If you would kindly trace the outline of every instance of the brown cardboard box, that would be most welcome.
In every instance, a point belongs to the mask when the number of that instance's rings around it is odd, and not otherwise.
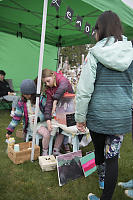
[[[18,164],[22,163],[31,159],[31,158],[32,142],[26,142],[22,143],[19,143],[19,147],[20,151],[19,152],[15,152],[14,149],[14,144],[13,146],[9,146],[8,149],[8,157],[12,160],[14,164]],[[34,153],[34,160],[37,160],[40,155],[40,147],[36,145],[35,144]]]

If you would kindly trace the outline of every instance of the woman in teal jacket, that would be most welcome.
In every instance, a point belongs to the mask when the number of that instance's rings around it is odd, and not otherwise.
[[[122,26],[119,17],[111,11],[106,11],[100,15],[96,23],[94,32],[97,43],[94,47],[90,49],[85,61],[81,74],[77,89],[76,100],[76,107],[75,118],[77,123],[77,127],[80,131],[84,131],[86,126],[87,126],[90,131],[95,150],[95,161],[97,166],[99,177],[100,188],[104,189],[100,200],[111,200],[116,185],[118,173],[118,157],[124,134],[131,132],[132,121],[131,116],[132,94],[133,68],[133,51],[132,44],[126,37],[122,35]],[[88,194],[88,199],[93,200],[98,200],[99,198],[92,194]]]

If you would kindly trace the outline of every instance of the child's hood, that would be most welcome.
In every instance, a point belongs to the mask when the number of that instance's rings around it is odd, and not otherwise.
[[[94,47],[90,49],[90,53],[92,53],[95,58],[96,58],[98,62],[102,63],[107,68],[119,71],[125,71],[130,65],[133,60],[133,50],[132,43],[129,41],[127,41],[126,37],[123,36],[123,41],[120,41],[114,42],[114,38],[112,36],[106,46],[103,45],[107,42],[107,38],[103,39],[103,40],[98,42]]]

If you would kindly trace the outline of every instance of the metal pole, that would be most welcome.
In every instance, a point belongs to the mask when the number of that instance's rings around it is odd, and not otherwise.
[[[45,40],[46,24],[47,12],[48,0],[44,0],[43,13],[42,26],[41,39],[40,50],[39,65],[38,73],[37,88],[37,94],[41,94],[40,93],[41,83],[42,70],[43,60],[44,48]],[[34,155],[35,141],[36,135],[37,123],[37,119],[39,108],[39,95],[36,98],[35,116],[35,118],[33,132],[32,145],[31,160],[32,162],[34,159]]]
[[[59,66],[59,59],[60,51],[60,47],[58,47],[57,56],[56,71],[57,73]]]

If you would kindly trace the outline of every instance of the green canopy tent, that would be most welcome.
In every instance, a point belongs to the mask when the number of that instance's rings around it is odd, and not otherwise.
[[[92,42],[91,32],[94,25],[98,16],[102,13],[102,11],[108,10],[112,10],[117,13],[120,17],[123,23],[124,30],[124,34],[130,39],[132,38],[133,22],[132,17],[133,19],[133,13],[131,8],[124,3],[124,0],[93,0],[62,0],[60,6],[59,10],[57,12],[55,7],[51,5],[52,0],[49,0],[48,3],[47,17],[46,36],[45,43],[55,46],[67,46],[84,44]],[[0,32],[4,32],[9,33],[21,38],[25,37],[33,40],[40,41],[41,39],[41,28],[42,20],[43,4],[43,0],[2,0],[0,3]],[[71,21],[65,18],[67,9],[69,6],[73,12],[72,20]],[[82,26],[80,31],[75,27],[76,23],[77,16],[82,17]],[[89,37],[86,33],[85,35],[84,32],[86,21],[90,26],[90,32]],[[126,0],[131,1],[133,0]]]
[[[50,44],[57,47],[64,46],[75,45],[89,43],[92,41],[90,34],[93,27],[95,23],[97,17],[100,15],[103,8],[97,7],[98,1],[95,1],[95,4],[91,5],[91,1],[86,0],[80,1],[82,0],[66,0],[62,1],[53,0],[52,3],[55,4],[59,4],[60,1],[61,5],[58,11],[54,6],[50,7],[51,1],[44,0],[43,20],[41,24],[42,15],[42,7],[43,1],[41,0],[35,1],[19,0],[8,0],[6,1],[0,1],[0,22],[1,24],[0,31],[6,32],[17,35],[17,37],[25,37],[36,40],[40,40],[41,25],[42,24],[41,44],[40,49],[40,54],[38,75],[37,94],[41,93],[40,92],[41,75],[43,59],[44,43]],[[113,12],[116,5],[120,6],[120,5],[124,3],[118,0],[112,0],[110,5],[109,0],[102,0],[99,2],[103,5],[106,5],[105,10],[108,10],[112,8]],[[38,109],[39,97],[37,97],[36,104],[34,134],[33,132],[32,153],[31,160],[33,160],[34,154],[34,149],[35,137],[37,118]],[[121,19],[123,23],[125,32],[127,34],[131,37],[130,31],[131,31],[133,27],[131,23],[128,22],[128,16],[125,16],[125,18],[122,17]],[[125,5],[126,11],[129,11],[129,15],[132,19],[132,13],[130,9]],[[121,9],[117,9],[117,13],[119,16],[121,12],[124,11],[123,6]],[[79,23],[83,25],[78,27],[78,31],[75,26]],[[47,18],[47,30],[46,27],[46,16]],[[45,38],[45,32],[46,34],[46,41]],[[120,3],[116,4],[117,1]],[[48,18],[47,15],[47,10],[48,12]],[[65,12],[67,8],[67,13]],[[66,16],[66,19],[63,17]]]
[[[57,51],[58,47],[63,46],[80,45],[94,42],[91,36],[92,30],[95,24],[97,18],[103,11],[111,9],[119,15],[122,21],[124,29],[124,34],[129,37],[127,38],[132,40],[133,26],[133,11],[130,5],[133,5],[132,0],[92,0],[62,0],[58,12],[55,7],[51,5],[52,0],[48,1],[46,34],[45,43],[55,47],[48,46],[48,52],[51,52],[50,56],[48,56],[47,51],[47,47],[45,44],[45,54],[46,54],[43,67],[45,66],[52,67],[55,71],[56,67],[56,59]],[[8,35],[1,34],[0,57],[0,67],[3,67],[7,72],[7,79],[9,72],[13,78],[15,89],[18,90],[22,78],[26,78],[26,76],[22,76],[24,67],[28,69],[27,63],[27,59],[23,59],[23,56],[26,52],[29,62],[29,70],[27,76],[34,78],[38,68],[36,64],[39,61],[36,59],[35,52],[39,55],[39,43],[41,39],[41,28],[42,22],[43,4],[43,0],[0,0],[0,32],[4,32],[8,34]],[[67,9],[69,7],[72,9],[73,13],[71,21],[65,18]],[[82,23],[81,30],[75,27],[77,18],[78,16],[82,17]],[[89,34],[84,33],[86,22],[88,22],[90,30]],[[15,58],[18,62],[11,63],[13,51],[17,55]],[[32,63],[34,63],[33,67],[34,69],[34,76],[29,76],[30,72],[30,68],[32,68]],[[18,70],[18,66],[20,70],[21,78],[19,75]],[[30,62],[33,58],[34,62]],[[54,61],[52,63],[49,64],[50,61]],[[19,66],[18,64],[19,60],[20,60]],[[12,70],[12,64],[14,70]],[[35,40],[35,42],[30,40]],[[47,58],[49,57],[49,62]],[[17,75],[15,79],[16,73]],[[18,51],[17,46],[19,49]]]
[[[32,40],[25,38],[18,38],[14,35],[8,34],[9,33],[0,32],[0,69],[4,70],[6,73],[6,78],[8,79],[12,79],[13,85],[13,87],[15,91],[19,91],[22,80],[29,78],[34,80],[37,76],[38,68],[39,54],[40,46],[40,42]],[[43,68],[47,67],[56,71],[57,64],[57,60],[58,48],[47,44],[45,46],[45,52],[44,57]]]

